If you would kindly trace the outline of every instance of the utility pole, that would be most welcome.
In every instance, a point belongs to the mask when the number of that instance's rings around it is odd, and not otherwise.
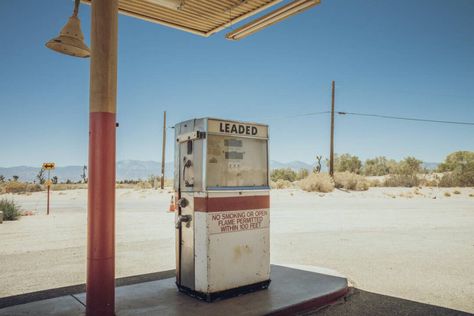
[[[164,111],[163,125],[163,129],[162,152],[161,171],[161,189],[164,189],[164,185],[165,169],[165,157],[166,137],[166,111]]]
[[[334,177],[334,124],[335,104],[335,81],[332,81],[332,92],[331,113],[331,133],[330,138],[331,136],[330,143],[330,158],[329,173],[331,177]]]

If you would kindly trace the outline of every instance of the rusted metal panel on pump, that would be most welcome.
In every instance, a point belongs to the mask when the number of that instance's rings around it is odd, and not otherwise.
[[[195,214],[206,218],[206,239],[201,241],[206,244],[208,265],[209,267],[206,282],[208,292],[219,292],[249,284],[261,282],[270,279],[270,263],[269,228],[270,224],[269,191],[263,190],[259,191],[219,192],[208,192],[205,197],[195,197],[195,201],[206,201],[198,209],[195,205]]]
[[[195,284],[194,257],[194,242],[195,238],[194,234],[195,230],[194,209],[193,203],[192,194],[188,193],[182,193],[181,197],[189,201],[189,205],[181,208],[181,212],[180,215],[190,215],[192,219],[191,221],[182,225],[181,232],[181,243],[180,248],[181,255],[180,281],[185,287],[194,288]]]

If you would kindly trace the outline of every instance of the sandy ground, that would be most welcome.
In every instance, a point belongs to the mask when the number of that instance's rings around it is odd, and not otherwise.
[[[271,200],[271,258],[273,263],[315,265],[334,269],[348,276],[356,287],[369,291],[474,313],[474,196],[474,189],[438,189],[372,188],[366,192],[349,192],[337,191],[327,194],[308,193],[297,190],[273,190]],[[0,297],[85,282],[86,204],[86,190],[52,192],[52,215],[45,216],[45,192],[28,195],[2,195],[18,202],[24,210],[36,211],[36,216],[22,217],[19,221],[0,224]],[[117,276],[120,277],[171,269],[175,268],[174,239],[174,215],[167,212],[170,196],[169,191],[121,189],[117,190]],[[445,197],[444,192],[451,192],[451,197]]]

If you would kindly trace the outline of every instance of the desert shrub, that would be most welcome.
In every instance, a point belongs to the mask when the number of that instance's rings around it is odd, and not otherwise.
[[[126,184],[121,182],[117,182],[116,185],[116,189],[124,189],[133,188],[134,185],[130,184]]]
[[[43,190],[42,186],[38,184],[28,184],[26,189],[28,193],[29,192],[39,192]]]
[[[439,187],[474,187],[474,165],[472,165],[473,170],[469,170],[463,171],[458,169],[458,170],[444,174],[441,179],[439,183]]]
[[[280,169],[275,169],[272,171],[270,176],[271,180],[275,182],[280,179],[282,180],[286,180],[291,182],[295,181],[297,177],[296,172],[289,168],[284,168]]]
[[[296,174],[296,180],[300,180],[305,178],[309,175],[309,171],[307,169],[301,168],[301,170],[300,168]]]
[[[276,189],[284,189],[292,187],[292,183],[290,181],[281,179],[279,179],[275,182],[271,181],[271,188]]]
[[[36,176],[36,177],[41,185],[45,183],[46,179],[45,178],[45,171],[47,171],[43,168],[41,168]]]
[[[363,174],[367,176],[382,176],[387,174],[394,173],[398,165],[396,161],[391,159],[390,160],[383,156],[379,157],[376,157],[372,159],[367,159],[364,164],[362,171]]]
[[[148,181],[139,181],[135,186],[135,188],[142,189],[150,189],[152,188],[152,184]]]
[[[421,179],[420,178],[419,183],[421,186],[430,187],[437,187],[439,184],[439,180],[433,179]]]
[[[154,188],[159,188],[161,183],[161,176],[150,175],[147,180],[153,189]]]
[[[0,202],[0,211],[3,212],[3,217],[5,221],[10,221],[17,220],[20,215],[20,207],[12,200],[5,199],[1,199]]]
[[[331,177],[326,173],[312,173],[306,178],[301,180],[298,184],[303,191],[314,192],[321,192],[325,193],[330,192],[334,190],[334,183]]]
[[[474,152],[468,151],[459,151],[450,154],[446,157],[444,162],[439,165],[437,169],[438,172],[448,172],[457,170],[474,163]]]
[[[417,159],[414,157],[409,156],[400,161],[394,173],[395,173],[399,175],[415,175],[419,173],[423,172],[422,161]]]
[[[421,186],[432,187],[438,187],[440,182],[441,177],[439,175],[435,174],[429,174],[431,175],[426,175],[419,180]]]
[[[417,176],[417,174],[423,171],[422,165],[422,161],[417,159],[413,157],[407,157],[399,162],[393,174],[390,175],[385,181],[384,185],[388,187],[412,187],[420,185],[420,180]]]
[[[454,190],[453,193],[453,194],[458,195],[462,193],[458,190]]]
[[[337,172],[343,172],[360,173],[361,168],[362,164],[360,160],[357,156],[353,156],[347,153],[339,156],[340,155],[335,155],[334,162],[334,170]]]
[[[77,189],[85,189],[87,188],[87,184],[83,184],[79,183],[76,184],[72,183],[60,183],[51,186],[51,190],[54,191],[74,190]]]
[[[444,195],[445,197],[449,197],[452,195],[448,192],[445,192]]]
[[[369,182],[365,179],[365,177],[352,173],[348,172],[343,172],[341,173],[335,173],[334,177],[335,187],[338,188],[343,188],[347,190],[363,191],[368,190],[369,186]]]
[[[365,178],[370,188],[371,187],[382,187],[384,186],[384,182],[382,180],[378,179],[369,179]]]
[[[395,175],[391,175],[384,181],[384,186],[389,187],[412,187],[420,185],[420,181],[416,175],[393,174]]]
[[[27,190],[28,184],[26,183],[15,181],[10,181],[6,183],[4,187],[4,192],[7,193],[23,193],[27,192]]]
[[[449,187],[456,186],[463,187],[474,186],[474,152],[466,151],[460,151],[449,154],[446,158],[444,162],[438,166],[438,172],[446,172],[441,179],[439,185],[443,187]]]

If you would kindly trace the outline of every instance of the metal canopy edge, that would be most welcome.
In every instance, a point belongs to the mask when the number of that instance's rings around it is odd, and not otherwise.
[[[151,0],[119,0],[119,13],[150,22],[159,24],[205,37],[208,37],[237,23],[276,5],[283,0],[186,0],[181,9],[171,9],[155,3]],[[90,4],[92,0],[80,0],[86,4]]]

